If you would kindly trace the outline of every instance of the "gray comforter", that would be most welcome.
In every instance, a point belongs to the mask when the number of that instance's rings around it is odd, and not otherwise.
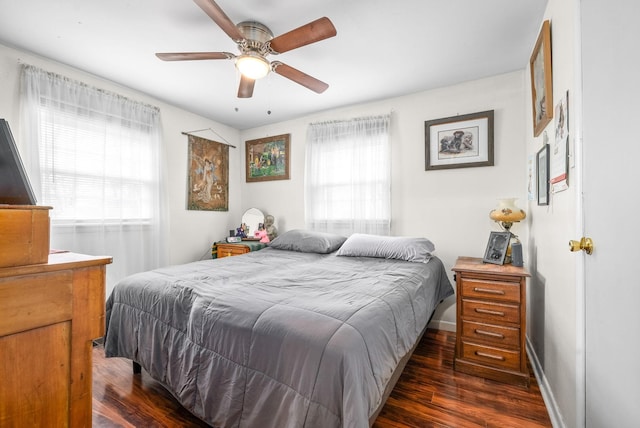
[[[240,256],[197,262],[155,270],[130,276],[117,285],[107,301],[107,333],[105,337],[106,357],[126,357],[139,363],[150,375],[164,384],[184,407],[206,422],[217,427],[368,427],[370,416],[380,404],[385,388],[399,360],[410,351],[440,301],[454,292],[441,262],[435,256],[426,264],[394,260],[300,253],[268,248]]]

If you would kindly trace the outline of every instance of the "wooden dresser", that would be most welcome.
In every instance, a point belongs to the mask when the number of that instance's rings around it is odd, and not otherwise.
[[[480,258],[459,257],[452,270],[456,273],[457,313],[457,329],[454,368],[459,371],[499,381],[528,386],[529,382],[525,345],[526,325],[526,279],[529,275],[525,268],[508,265],[484,264]]]
[[[47,263],[5,267],[0,268],[0,427],[46,426],[51,427],[92,427],[92,339],[103,336],[105,325],[105,266],[113,260],[109,257],[95,257],[65,252],[49,255]]]

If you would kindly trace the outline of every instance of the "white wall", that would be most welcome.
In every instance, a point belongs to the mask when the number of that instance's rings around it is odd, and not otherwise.
[[[17,138],[20,134],[19,111],[20,64],[24,63],[36,66],[130,98],[159,107],[161,112],[162,128],[166,150],[170,227],[169,252],[171,265],[200,259],[210,249],[211,243],[227,235],[229,228],[233,226],[241,215],[239,194],[241,173],[238,168],[230,168],[229,212],[191,211],[186,210],[187,167],[187,137],[180,132],[202,129],[211,127],[232,144],[238,146],[239,131],[177,108],[143,94],[73,68],[33,55],[0,45],[0,117],[8,121],[19,148],[27,144]],[[230,149],[230,165],[240,164],[241,155],[239,149]],[[205,132],[198,135],[220,141],[215,134]]]
[[[424,236],[434,240],[439,254],[449,272],[459,255],[483,256],[490,230],[500,230],[487,216],[499,198],[518,197],[520,206],[525,207],[526,193],[525,99],[527,89],[524,70],[449,87],[321,113],[303,118],[240,132],[169,105],[148,96],[66,66],[0,45],[0,116],[8,120],[17,135],[19,124],[19,66],[22,61],[160,107],[167,153],[169,182],[171,264],[200,259],[207,251],[211,243],[227,235],[229,229],[237,226],[245,209],[255,207],[275,216],[278,227],[281,231],[304,227],[304,150],[307,125],[313,122],[392,113],[392,233],[396,235]],[[494,110],[495,166],[434,171],[424,171],[424,121],[475,112]],[[229,213],[186,211],[186,185],[187,142],[181,131],[213,127],[238,149],[230,149],[230,208]],[[244,156],[244,141],[284,133],[291,133],[291,180],[251,183],[245,183]],[[441,306],[434,319],[440,328],[455,329],[455,300],[452,296]],[[527,243],[527,231],[525,225],[517,225],[512,229]],[[203,133],[203,137],[216,137]]]
[[[482,257],[490,231],[499,229],[488,217],[489,211],[497,205],[497,199],[505,197],[518,197],[520,206],[526,208],[525,103],[525,85],[524,70],[459,85],[331,111],[259,128],[243,131],[241,137],[244,153],[244,141],[268,136],[291,133],[290,180],[253,183],[242,182],[242,209],[254,206],[275,216],[280,231],[305,227],[304,210],[304,171],[305,141],[308,124],[321,121],[392,113],[392,234],[397,235],[429,237],[435,244],[437,253],[443,260],[449,271],[457,257],[462,255]],[[425,121],[494,109],[495,166],[434,171],[425,171]],[[443,321],[439,327],[453,329],[455,321],[455,300],[452,296],[440,309],[434,319]],[[526,240],[526,228],[516,225],[512,230]]]
[[[568,240],[579,238],[576,231],[576,201],[575,168],[569,168],[569,190],[550,195],[549,206],[538,206],[536,201],[530,201],[528,208],[529,240],[525,243],[529,258],[529,268],[532,274],[528,289],[528,337],[542,369],[551,399],[548,406],[557,424],[572,427],[577,426],[576,415],[579,397],[576,384],[578,373],[576,363],[577,343],[576,316],[576,255],[568,251]],[[550,20],[552,44],[553,96],[554,108],[565,92],[569,91],[569,127],[570,145],[574,144],[576,134],[575,121],[571,114],[575,104],[576,19],[574,2],[559,0],[549,0],[544,19]],[[526,146],[528,155],[534,155],[542,147],[545,132],[552,147],[555,140],[555,116],[538,138],[533,138],[533,132],[530,90],[526,98]],[[527,87],[530,88],[530,80],[527,72]]]

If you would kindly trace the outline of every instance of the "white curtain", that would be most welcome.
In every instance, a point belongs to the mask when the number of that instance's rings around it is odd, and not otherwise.
[[[114,264],[107,266],[107,295],[117,281],[130,274],[162,266],[166,263],[166,210],[163,202],[162,145],[159,108],[134,101],[126,98],[25,64],[22,69],[21,100],[21,138],[27,143],[25,160],[39,205],[51,206],[51,248],[95,255],[112,255]]]
[[[310,124],[307,135],[305,181],[305,216],[307,229],[335,233],[347,236],[355,232],[382,235],[390,235],[390,146],[389,133],[390,115],[383,116],[361,118],[345,121],[336,121]]]

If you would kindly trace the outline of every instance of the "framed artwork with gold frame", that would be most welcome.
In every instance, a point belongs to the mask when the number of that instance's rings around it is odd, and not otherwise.
[[[543,24],[541,29],[530,60],[533,124],[534,136],[537,137],[551,120],[553,116],[552,68],[551,59],[551,35],[550,24],[547,19]]]
[[[246,157],[245,165],[246,171],[246,182],[254,182],[289,179],[290,134],[283,134],[264,138],[246,141],[245,145]]]

